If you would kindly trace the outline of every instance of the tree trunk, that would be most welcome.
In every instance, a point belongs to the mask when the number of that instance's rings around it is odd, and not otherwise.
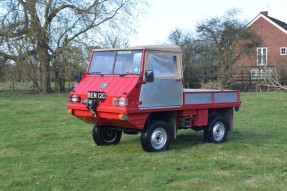
[[[59,90],[60,82],[59,75],[59,73],[56,67],[55,69],[55,73],[54,71],[55,78],[54,76],[55,80],[54,78],[55,82],[55,89],[53,90],[58,91]]]
[[[39,50],[39,57],[41,69],[41,74],[42,93],[50,93],[52,92],[50,78],[50,62],[48,50],[42,47],[40,47]]]
[[[32,24],[31,31],[33,33],[29,34],[32,35],[36,37],[37,41],[37,49],[36,47],[37,54],[37,58],[40,64],[41,75],[41,79],[42,79],[40,83],[42,87],[42,93],[50,93],[52,92],[50,78],[50,57],[48,49],[49,47],[48,45],[49,41],[47,33],[46,35],[47,29],[43,28],[42,28],[41,24],[40,19],[37,14],[36,3],[38,2],[35,0],[32,1],[27,1],[26,8],[31,16],[31,26]]]
[[[59,80],[59,86],[60,92],[64,92],[65,90],[65,78],[64,77],[60,77]]]
[[[43,63],[44,65],[44,69],[42,75],[43,75],[42,78],[42,83],[41,81],[43,89],[42,90],[43,93],[51,93],[52,91],[50,80],[50,67],[49,62],[47,63]]]
[[[42,89],[42,93],[51,93],[52,91],[51,87],[50,74],[50,56],[48,50],[48,46],[47,44],[48,40],[46,39],[44,34],[40,34],[38,39],[39,39],[38,45],[37,50],[38,48],[38,57],[40,64],[41,72],[42,76],[41,74],[42,81],[41,79]]]
[[[15,85],[14,76],[12,79],[12,89],[14,92],[15,88]]]

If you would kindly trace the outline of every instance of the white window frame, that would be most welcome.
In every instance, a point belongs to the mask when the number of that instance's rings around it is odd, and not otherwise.
[[[286,55],[286,47],[280,47],[280,55]]]
[[[268,55],[267,47],[258,47],[257,50],[257,65],[262,65],[260,66],[267,65],[268,60],[267,57],[268,59],[267,55]],[[264,51],[265,49],[265,53]]]

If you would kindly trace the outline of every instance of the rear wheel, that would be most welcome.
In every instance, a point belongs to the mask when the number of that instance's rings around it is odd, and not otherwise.
[[[121,138],[122,132],[121,130],[113,129],[106,126],[102,126],[94,125],[92,132],[93,139],[96,144],[100,146],[103,145],[114,145],[118,144]]]
[[[225,141],[227,136],[227,125],[225,118],[221,116],[217,116],[210,121],[208,126],[204,129],[204,138],[205,142],[211,143],[215,143],[217,144],[221,143]]]
[[[167,150],[169,148],[171,137],[171,133],[170,129],[166,123],[167,122],[161,121],[157,121],[153,123],[146,129],[146,130],[142,132],[141,139],[141,144],[143,149],[148,152],[158,152]]]

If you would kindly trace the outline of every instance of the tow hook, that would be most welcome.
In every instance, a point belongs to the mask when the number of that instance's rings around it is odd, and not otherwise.
[[[82,104],[86,105],[87,109],[89,109],[91,113],[92,113],[95,118],[96,116],[96,111],[95,113],[97,105],[97,101],[96,100],[88,99],[84,99],[86,100],[82,100]]]

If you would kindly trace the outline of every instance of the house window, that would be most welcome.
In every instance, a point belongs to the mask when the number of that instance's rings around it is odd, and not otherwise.
[[[286,47],[281,47],[280,50],[280,55],[286,55]]]
[[[267,47],[260,47],[258,48],[257,49],[257,65],[267,65]]]

